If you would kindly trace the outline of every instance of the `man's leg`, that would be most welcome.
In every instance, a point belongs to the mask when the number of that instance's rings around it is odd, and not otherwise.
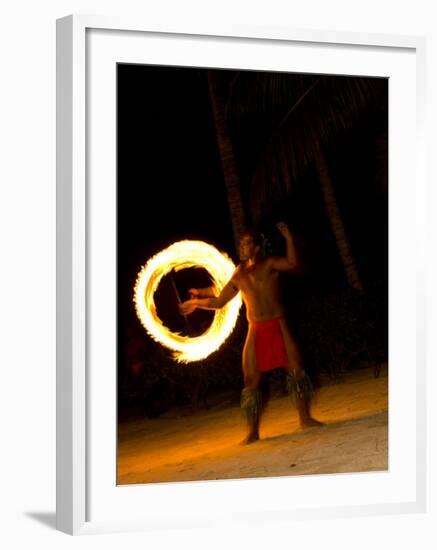
[[[313,389],[311,381],[304,369],[302,353],[297,343],[290,333],[287,326],[286,321],[282,319],[280,323],[289,362],[286,367],[287,371],[287,387],[290,397],[296,404],[298,412],[300,424],[301,428],[324,425],[322,423],[312,418],[310,410],[311,401],[313,396]]]
[[[259,440],[259,425],[263,407],[262,396],[260,385],[261,376],[256,367],[256,362],[253,330],[250,324],[243,351],[242,362],[244,381],[244,386],[241,396],[241,406],[245,414],[248,426],[248,436],[242,441],[245,445]]]

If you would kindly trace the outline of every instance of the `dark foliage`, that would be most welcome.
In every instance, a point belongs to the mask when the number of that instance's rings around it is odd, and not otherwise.
[[[315,376],[325,375],[330,378],[340,378],[347,370],[367,366],[377,367],[380,363],[387,361],[388,333],[387,307],[382,306],[387,303],[386,291],[378,286],[368,286],[365,294],[350,287],[321,295],[315,295],[293,300],[292,308],[289,308],[290,323],[299,337],[306,354],[307,369]]]
[[[387,79],[359,77],[239,71],[230,82],[227,109],[230,125],[242,168],[243,183],[254,221],[258,222],[263,215],[265,204],[282,200],[292,191],[296,182],[314,161],[320,149],[330,148],[340,136],[346,134],[360,119],[387,115]],[[384,141],[382,140],[374,154],[381,158],[380,171],[385,171]]]

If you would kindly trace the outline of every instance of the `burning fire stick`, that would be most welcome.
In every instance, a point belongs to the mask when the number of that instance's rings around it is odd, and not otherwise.
[[[182,302],[175,280],[174,275],[174,269],[173,269],[170,274],[170,280],[176,296],[178,304],[181,304]],[[187,315],[182,314],[186,323],[187,331],[192,333],[192,327],[188,319]]]

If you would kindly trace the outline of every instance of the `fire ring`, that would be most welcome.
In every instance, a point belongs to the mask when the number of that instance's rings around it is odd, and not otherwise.
[[[207,357],[221,346],[231,333],[235,326],[242,303],[240,293],[221,309],[215,311],[213,320],[209,328],[201,335],[197,337],[191,337],[172,332],[162,323],[157,314],[154,299],[154,295],[163,276],[171,272],[193,267],[204,268],[209,274],[216,289],[219,293],[231,277],[235,269],[235,265],[229,257],[208,243],[201,241],[184,240],[175,243],[150,258],[138,274],[134,290],[134,302],[137,314],[146,331],[155,341],[172,350],[174,359],[180,363],[187,363],[200,360]]]

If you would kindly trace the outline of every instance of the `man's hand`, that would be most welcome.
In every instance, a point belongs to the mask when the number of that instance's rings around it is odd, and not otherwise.
[[[188,315],[193,312],[196,308],[197,304],[195,300],[189,300],[179,304],[179,311],[183,316]]]
[[[298,269],[299,263],[296,250],[294,243],[294,240],[286,223],[280,222],[275,225],[285,240],[286,248],[286,252],[285,256],[281,257],[272,257],[271,261],[273,269],[280,271],[295,271]]]
[[[276,224],[277,229],[278,229],[282,236],[286,239],[291,237],[291,234],[289,229],[286,223],[282,222],[280,222]]]

